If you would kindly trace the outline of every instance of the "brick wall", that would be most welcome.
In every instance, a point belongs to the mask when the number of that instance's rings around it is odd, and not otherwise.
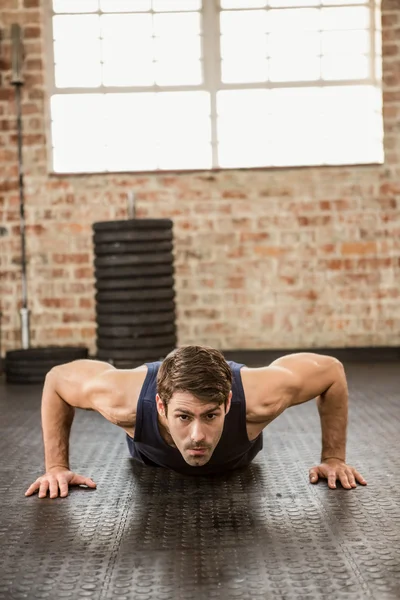
[[[85,344],[95,351],[94,288],[91,225],[94,221],[127,217],[127,193],[136,190],[138,217],[173,217],[175,225],[176,273],[179,344],[202,343],[221,348],[279,348],[335,346],[396,345],[400,343],[399,275],[400,259],[400,0],[383,1],[384,107],[386,164],[381,166],[275,169],[196,174],[51,176],[47,173],[45,126],[45,100],[42,10],[38,0],[1,0],[0,25],[3,35],[0,58],[0,221],[7,233],[0,238],[2,279],[0,299],[3,316],[3,350],[20,347],[19,303],[21,296],[17,143],[14,90],[10,83],[10,24],[16,21],[23,26],[26,52],[23,112],[29,299],[33,345],[62,344]]]

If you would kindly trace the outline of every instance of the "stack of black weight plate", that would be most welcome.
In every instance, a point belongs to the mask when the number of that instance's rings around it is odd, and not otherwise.
[[[93,223],[94,237],[96,290],[97,358],[111,363],[120,368],[133,368],[141,364],[162,359],[176,347],[176,338],[172,219],[130,219]]]

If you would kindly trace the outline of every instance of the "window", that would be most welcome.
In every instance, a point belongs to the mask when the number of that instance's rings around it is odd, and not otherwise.
[[[383,163],[380,6],[371,1],[353,0],[192,0],[54,0],[49,7],[50,64],[49,75],[53,171],[60,173],[176,170]]]

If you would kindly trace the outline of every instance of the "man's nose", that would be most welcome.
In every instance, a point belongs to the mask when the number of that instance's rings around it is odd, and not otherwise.
[[[202,428],[201,423],[195,421],[192,426],[191,435],[192,442],[197,443],[199,443],[205,440],[205,434]]]

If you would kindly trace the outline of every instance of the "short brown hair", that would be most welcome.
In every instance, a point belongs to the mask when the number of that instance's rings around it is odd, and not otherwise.
[[[232,385],[232,371],[221,352],[206,346],[187,346],[176,349],[167,356],[160,366],[157,377],[157,390],[166,410],[168,403],[175,392],[188,392],[204,403],[215,402],[220,405],[224,402],[225,408]]]

